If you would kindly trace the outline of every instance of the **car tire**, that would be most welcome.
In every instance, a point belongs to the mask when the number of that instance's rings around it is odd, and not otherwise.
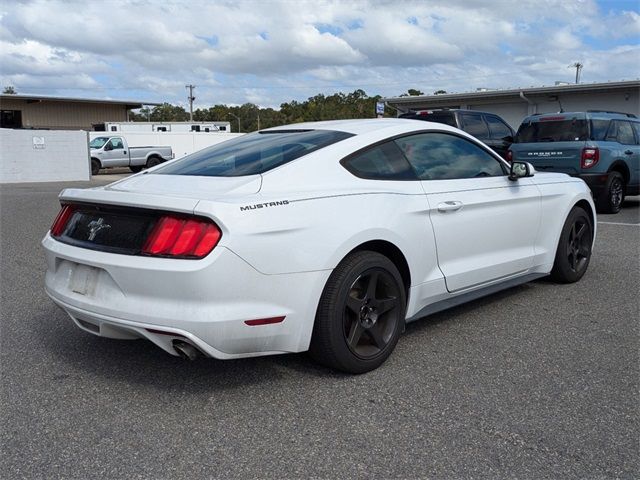
[[[134,173],[138,173],[142,170],[142,166],[129,166],[129,169]]]
[[[147,168],[151,168],[160,164],[161,163],[161,159],[155,156],[151,156],[147,161],[146,166]]]
[[[101,163],[96,159],[91,159],[91,174],[93,175],[97,175],[99,172],[101,167]]]
[[[388,258],[378,253],[369,251],[360,251],[347,256],[334,270],[328,280],[321,297],[316,316],[310,348],[311,356],[320,363],[345,372],[358,374],[370,371],[381,365],[389,356],[393,350],[404,327],[406,308],[406,297],[404,284],[397,268]]]
[[[598,209],[601,213],[607,213],[614,214],[620,212],[625,196],[625,186],[623,177],[619,172],[615,171],[610,173],[604,190],[601,197],[597,203]]]
[[[593,237],[593,227],[591,219],[585,210],[580,207],[574,207],[569,214],[563,227],[558,244],[553,268],[551,272],[551,278],[555,281],[562,283],[573,283],[579,281],[587,270],[591,256]]]

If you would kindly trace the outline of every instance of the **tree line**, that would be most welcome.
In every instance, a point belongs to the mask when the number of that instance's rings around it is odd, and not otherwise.
[[[380,99],[381,95],[369,96],[364,90],[358,89],[350,93],[338,93],[331,95],[318,94],[302,102],[294,101],[281,104],[279,111],[272,108],[261,108],[254,104],[248,103],[238,106],[231,106],[220,104],[204,109],[196,109],[193,113],[193,120],[198,122],[209,121],[231,121],[232,131],[249,132],[270,127],[299,122],[359,118],[376,118],[376,104]],[[142,109],[137,113],[131,112],[130,121],[170,122],[189,121],[189,114],[183,107],[166,103],[149,109]],[[410,89],[403,96],[423,94],[418,90]],[[395,117],[395,113],[392,109],[385,108],[385,116]]]

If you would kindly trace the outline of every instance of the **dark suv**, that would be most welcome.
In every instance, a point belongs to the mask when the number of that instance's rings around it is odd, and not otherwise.
[[[525,118],[520,126],[510,150],[510,159],[531,162],[538,171],[553,171],[565,173],[582,178],[592,190],[596,206],[601,213],[616,213],[620,210],[625,195],[637,195],[640,191],[640,121],[633,114],[599,111],[536,114]]]
[[[506,158],[507,152],[513,140],[514,132],[511,128],[502,118],[495,114],[491,113],[472,110],[458,109],[448,109],[444,110],[425,110],[415,111],[403,114],[398,118],[405,118],[428,121],[446,124],[461,129],[480,140],[491,148],[504,158]]]

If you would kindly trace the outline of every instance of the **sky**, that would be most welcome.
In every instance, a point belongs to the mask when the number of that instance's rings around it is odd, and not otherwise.
[[[283,102],[302,101],[313,95],[364,90],[368,95],[397,96],[412,88],[430,95],[436,91],[467,92],[482,88],[518,88],[576,81],[574,63],[582,62],[581,83],[640,79],[640,0],[425,0],[421,1],[247,0],[171,0],[31,1],[5,0],[0,3],[0,87],[13,86],[18,93],[73,97],[163,102],[188,106],[186,84],[196,85],[194,109],[220,104],[237,105],[249,102],[262,107],[278,108]]]

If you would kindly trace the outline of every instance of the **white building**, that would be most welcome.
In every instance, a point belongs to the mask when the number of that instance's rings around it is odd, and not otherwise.
[[[394,97],[381,99],[388,105],[403,113],[413,110],[459,108],[485,111],[498,114],[516,130],[523,118],[531,114],[565,111],[603,110],[630,113],[640,117],[640,80],[579,84],[567,84],[544,87],[536,87],[502,90],[479,89],[475,92],[433,95]]]

